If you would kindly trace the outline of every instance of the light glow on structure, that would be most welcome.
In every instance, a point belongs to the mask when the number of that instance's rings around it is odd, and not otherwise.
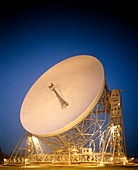
[[[40,143],[37,137],[33,136],[29,136],[28,138],[28,142],[30,142],[27,144],[34,142],[32,143],[36,146],[34,147],[39,147],[40,145]]]
[[[111,157],[110,160],[113,161],[113,157]]]
[[[32,139],[35,145],[38,146],[40,144],[38,138],[34,136],[32,136]]]
[[[111,129],[111,134],[114,135],[115,134],[115,130],[117,130],[117,124],[116,126],[112,126]]]
[[[128,163],[127,157],[123,157],[123,165],[127,165],[125,164]]]

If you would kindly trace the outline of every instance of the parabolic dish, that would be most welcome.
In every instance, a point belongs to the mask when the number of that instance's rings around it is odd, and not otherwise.
[[[59,63],[54,66],[47,71],[36,81],[27,94],[24,100],[21,108],[20,117],[21,122],[24,128],[29,132],[35,135],[43,137],[52,136],[62,133],[67,131],[80,122],[84,119],[95,106],[98,102],[103,90],[105,84],[105,80],[104,71],[103,67],[99,60],[91,56],[85,55],[81,55],[66,59]],[[66,108],[62,107],[63,102],[67,102]]]

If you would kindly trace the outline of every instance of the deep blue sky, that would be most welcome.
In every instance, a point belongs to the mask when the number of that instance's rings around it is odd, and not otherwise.
[[[3,152],[8,154],[12,152],[23,132],[23,128],[19,118],[21,105],[26,94],[35,81],[47,70],[55,64],[64,59],[77,55],[90,55],[94,56],[100,60],[104,66],[107,83],[110,90],[115,89],[125,90],[121,92],[125,133],[126,138],[127,154],[138,157],[138,147],[137,149],[138,139],[137,135],[138,123],[137,124],[138,116],[137,109],[138,99],[138,83],[137,85],[138,70],[137,66],[138,62],[138,39],[136,9],[136,4],[115,4],[112,2],[107,4],[105,3],[89,3],[89,1],[81,2],[77,0],[73,2],[70,0],[64,4],[59,2],[57,3],[52,2],[43,4],[38,4],[32,1],[24,2],[25,1],[7,3],[1,5],[0,20],[0,146]]]

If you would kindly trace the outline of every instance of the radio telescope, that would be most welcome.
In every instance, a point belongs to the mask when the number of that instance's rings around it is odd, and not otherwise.
[[[122,163],[127,161],[126,156],[125,140],[123,122],[121,104],[120,90],[116,89],[109,91],[107,86],[103,67],[100,61],[94,57],[86,55],[81,55],[66,59],[55,65],[47,71],[36,81],[27,94],[22,104],[20,115],[21,123],[25,130],[25,132],[22,136],[13,153],[17,152],[14,158],[15,159],[19,153],[19,150],[24,150],[23,147],[25,144],[25,150],[22,154],[24,159],[30,162],[39,162],[64,163],[95,162]],[[9,164],[15,154],[12,154],[8,162]],[[19,147],[18,151],[16,151],[18,146]]]

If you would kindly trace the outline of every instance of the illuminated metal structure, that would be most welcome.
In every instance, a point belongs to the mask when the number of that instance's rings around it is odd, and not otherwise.
[[[13,153],[7,163],[35,163],[33,162],[68,163],[92,162],[101,163],[118,163],[123,164],[127,163],[125,140],[121,103],[120,90],[116,89],[109,91],[105,80],[104,71],[101,63],[95,58],[91,56],[75,56],[77,57],[72,57],[59,63],[42,75],[32,87],[26,96],[21,109],[21,123],[26,130],[19,141]]]

